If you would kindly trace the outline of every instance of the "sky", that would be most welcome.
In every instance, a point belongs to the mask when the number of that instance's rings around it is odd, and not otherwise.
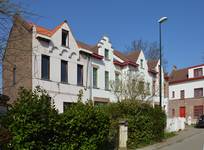
[[[133,40],[142,39],[151,42],[159,40],[158,19],[164,16],[168,17],[168,21],[162,25],[162,43],[164,56],[168,62],[167,71],[171,72],[173,64],[180,68],[196,65],[204,63],[204,0],[99,0],[25,0],[12,0],[16,3],[20,4],[30,12],[34,13],[36,15],[28,17],[28,20],[51,29],[65,20],[67,20],[69,25],[70,26],[75,38],[90,44],[96,44],[104,35],[109,37],[115,49],[123,51],[129,46]]]

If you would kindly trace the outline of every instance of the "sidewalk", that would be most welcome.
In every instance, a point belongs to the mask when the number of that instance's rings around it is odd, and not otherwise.
[[[192,127],[188,127],[184,130],[177,133],[179,134],[175,136],[164,141],[163,142],[148,146],[143,148],[137,149],[138,150],[156,150],[161,149],[165,147],[173,144],[178,143],[186,139],[187,138],[191,137],[202,132],[204,132],[203,130],[194,128]]]

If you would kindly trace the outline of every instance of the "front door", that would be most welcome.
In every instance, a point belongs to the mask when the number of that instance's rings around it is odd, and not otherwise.
[[[185,117],[186,113],[185,107],[180,107],[179,111],[180,113],[180,117]]]

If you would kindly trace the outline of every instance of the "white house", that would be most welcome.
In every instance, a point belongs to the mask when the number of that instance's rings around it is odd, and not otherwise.
[[[33,23],[29,23],[17,17],[13,27],[10,33],[10,37],[19,33],[22,32],[21,37],[23,39],[20,45],[17,45],[10,40],[8,42],[8,46],[6,50],[3,68],[3,78],[4,94],[11,96],[13,100],[16,99],[16,92],[19,87],[22,86],[34,89],[37,85],[48,91],[48,92],[54,101],[55,105],[59,112],[63,112],[64,108],[71,103],[76,102],[79,90],[83,90],[84,100],[92,99],[95,104],[113,102],[117,100],[114,94],[110,89],[109,82],[118,78],[122,78],[122,74],[129,71],[142,74],[145,82],[149,83],[151,100],[155,104],[159,104],[158,84],[159,86],[159,61],[150,61],[146,60],[143,51],[136,51],[126,55],[114,49],[108,37],[103,37],[94,45],[90,45],[76,40],[66,20],[51,30],[37,25]],[[164,90],[164,85],[163,87],[163,106],[167,106],[167,99]],[[25,55],[20,55],[22,48],[26,48]],[[15,59],[10,55],[11,51],[15,53],[15,58],[22,58],[20,59]],[[8,59],[13,61],[12,65],[7,62]],[[15,49],[11,48],[14,43]],[[162,79],[164,82],[164,75],[162,75]],[[24,77],[25,73],[28,76]],[[21,28],[19,32],[18,28]]]
[[[203,70],[204,68],[204,64],[199,65],[186,68],[181,69],[177,69],[175,66],[170,76],[169,81],[169,116],[172,117],[184,117],[187,119],[190,117],[194,123],[199,116],[203,114],[204,98],[203,98],[204,78],[204,74]]]

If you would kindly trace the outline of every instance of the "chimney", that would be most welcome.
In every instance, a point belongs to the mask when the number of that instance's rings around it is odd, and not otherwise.
[[[173,65],[173,71],[176,71],[177,70],[177,66],[175,65]]]

